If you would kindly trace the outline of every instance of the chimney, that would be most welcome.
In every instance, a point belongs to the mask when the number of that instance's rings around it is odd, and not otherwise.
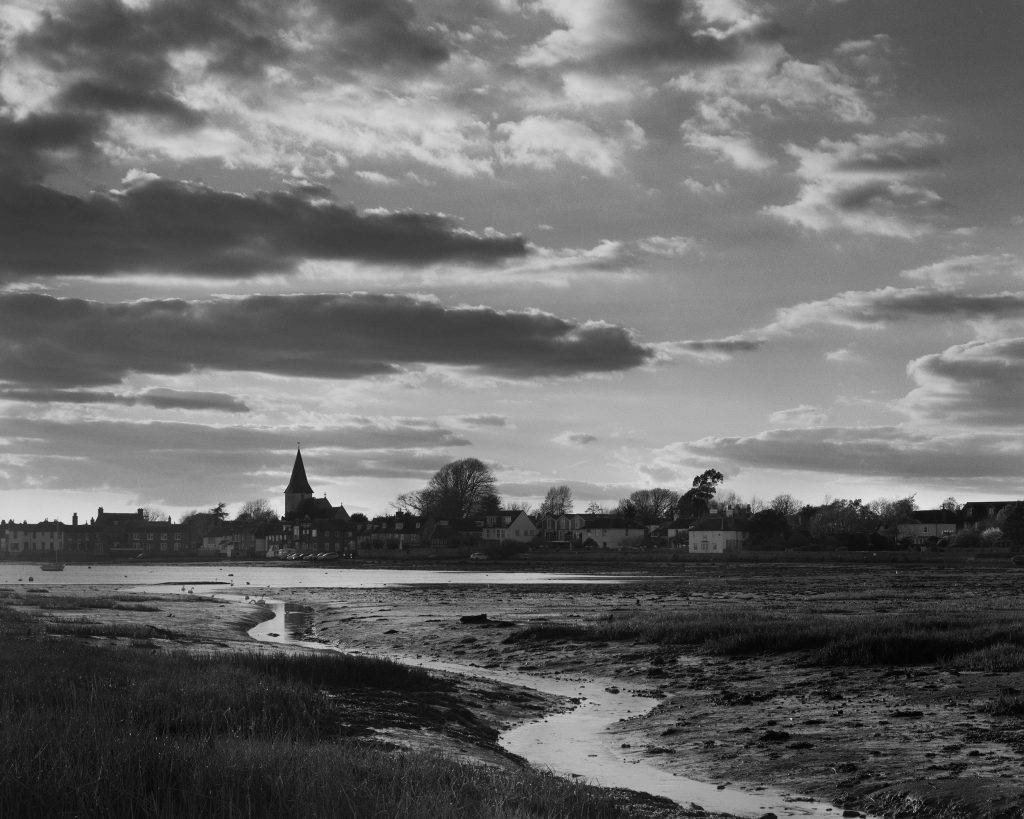
[[[78,516],[77,512],[72,514],[72,526],[78,526]]]
[[[144,513],[144,509],[142,508],[137,508],[137,517],[142,518]]]

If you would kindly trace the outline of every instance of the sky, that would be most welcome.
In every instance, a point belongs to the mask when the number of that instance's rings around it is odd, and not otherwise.
[[[656,485],[685,491],[695,474],[717,467],[727,476],[724,487],[748,499],[789,493],[806,502],[916,495],[917,503],[1024,496],[1024,48],[1024,7],[1002,0],[380,0],[17,0],[0,4],[0,518],[60,519],[145,506],[176,516],[188,510],[266,497],[279,510],[298,441],[313,489],[353,512],[379,514],[449,461],[473,456],[492,466],[503,498],[535,504],[554,483],[572,486],[578,511]]]

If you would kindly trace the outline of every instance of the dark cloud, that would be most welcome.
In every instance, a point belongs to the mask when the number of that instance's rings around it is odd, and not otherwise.
[[[507,417],[499,415],[468,415],[466,416],[459,416],[457,419],[460,424],[472,427],[505,427],[507,424]]]
[[[814,427],[806,429],[769,430],[756,436],[738,437],[714,437],[677,445],[685,453],[715,463],[742,468],[789,470],[889,478],[934,479],[968,479],[1024,476],[1024,467],[1014,440],[998,435],[972,434],[933,434],[909,431],[900,427]]]
[[[21,488],[29,484],[49,489],[120,491],[139,495],[141,501],[183,506],[208,506],[217,501],[234,502],[256,497],[278,496],[287,482],[297,440],[302,442],[305,466],[315,491],[333,477],[400,477],[423,480],[452,458],[442,450],[470,442],[441,427],[427,424],[391,426],[364,422],[324,429],[304,427],[275,428],[217,427],[189,423],[89,421],[57,421],[8,417],[3,419],[4,437],[0,441],[0,489]]]
[[[41,389],[0,389],[0,400],[35,403],[110,404],[129,406],[141,405],[162,409],[212,410],[241,413],[249,412],[250,408],[241,400],[228,394],[202,391],[182,391],[163,388],[154,388],[138,394],[131,394],[86,390]]]
[[[19,180],[37,179],[47,170],[50,159],[58,153],[69,152],[80,154],[90,154],[94,148],[94,142],[104,128],[102,119],[92,114],[62,112],[58,113],[35,113],[16,120],[10,117],[0,116],[0,189],[17,189]]]
[[[227,193],[196,184],[158,179],[142,179],[121,190],[78,197],[35,184],[11,184],[0,187],[0,269],[7,280],[42,275],[98,275],[131,271],[180,273],[216,277],[234,277],[291,270],[303,259],[349,259],[419,265],[448,260],[483,263],[527,253],[523,237],[481,236],[458,228],[449,218],[431,213],[366,213],[311,197],[309,192],[263,192],[246,195]]]
[[[907,370],[918,386],[902,400],[902,406],[917,416],[928,420],[970,427],[1024,427],[1024,338],[1005,338],[992,340],[981,340],[951,347],[941,353],[924,356],[911,362]]]
[[[765,344],[763,339],[756,338],[734,337],[732,338],[697,340],[688,340],[674,343],[673,346],[683,351],[695,353],[723,354],[727,355],[733,353],[755,351]]]
[[[107,111],[114,113],[147,114],[166,118],[184,127],[196,127],[205,121],[204,114],[186,105],[167,92],[163,91],[91,81],[81,81],[70,86],[59,96],[59,104],[64,108]]]
[[[582,323],[535,311],[499,311],[484,307],[449,307],[412,297],[358,294],[344,295],[262,296],[202,301],[166,300],[111,304],[33,294],[0,294],[0,380],[23,385],[65,387],[117,384],[131,372],[168,375],[200,370],[244,371],[322,378],[348,379],[397,372],[401,366],[433,364],[465,367],[486,374],[514,378],[573,375],[618,371],[638,367],[654,358],[654,349],[638,342],[626,328],[600,323]]]

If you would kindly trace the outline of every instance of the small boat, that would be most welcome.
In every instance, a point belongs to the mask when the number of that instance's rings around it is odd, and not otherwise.
[[[65,563],[56,562],[51,563],[46,563],[39,566],[42,571],[63,571],[65,567]]]

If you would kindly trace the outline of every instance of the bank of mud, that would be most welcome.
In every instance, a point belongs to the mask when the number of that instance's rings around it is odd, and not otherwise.
[[[749,567],[695,571],[688,576],[605,587],[473,587],[301,592],[313,607],[307,637],[378,653],[455,660],[485,668],[622,680],[622,697],[636,691],[662,698],[658,708],[613,726],[625,758],[646,757],[667,769],[710,782],[761,784],[826,800],[848,811],[897,816],[1024,817],[1024,725],[1019,714],[995,713],[991,704],[1024,691],[1022,671],[959,671],[942,665],[822,667],[799,652],[773,656],[698,656],[677,647],[630,641],[591,642],[568,639],[508,642],[509,636],[525,625],[544,622],[575,624],[642,611],[741,603],[817,617],[838,611],[844,614],[895,612],[926,600],[976,610],[982,617],[987,607],[1016,599],[1020,571],[982,569],[953,573],[926,567],[914,572],[877,567]]]

